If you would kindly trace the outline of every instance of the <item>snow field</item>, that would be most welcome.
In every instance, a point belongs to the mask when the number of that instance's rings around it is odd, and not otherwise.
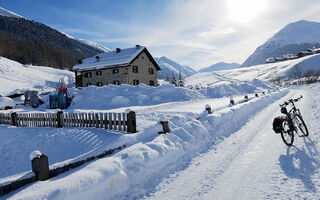
[[[79,169],[71,171],[49,181],[33,184],[4,197],[9,199],[30,198],[28,199],[39,198],[59,199],[61,198],[76,199],[80,198],[85,199],[90,199],[94,193],[94,199],[127,199],[138,198],[151,192],[156,185],[165,177],[174,171],[183,169],[187,166],[191,159],[200,153],[208,150],[213,144],[218,143],[245,124],[250,117],[279,98],[287,94],[287,89],[268,95],[253,99],[251,101],[218,111],[211,115],[203,116],[198,120],[193,116],[187,113],[182,113],[167,117],[171,131],[169,134],[161,135],[157,136],[157,132],[161,130],[160,124],[148,122],[151,126],[142,130],[137,134],[136,143],[111,157],[104,158],[91,163],[87,164]]]

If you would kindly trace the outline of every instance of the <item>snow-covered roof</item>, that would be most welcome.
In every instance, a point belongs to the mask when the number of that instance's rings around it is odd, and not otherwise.
[[[120,49],[119,53],[116,51],[104,52],[92,57],[84,59],[82,62],[82,64],[78,64],[73,67],[73,70],[77,70],[81,71],[98,69],[111,67],[116,66],[124,66],[131,63],[146,47],[142,46],[136,46],[136,47],[124,49]],[[99,58],[99,60],[96,59],[97,55]]]

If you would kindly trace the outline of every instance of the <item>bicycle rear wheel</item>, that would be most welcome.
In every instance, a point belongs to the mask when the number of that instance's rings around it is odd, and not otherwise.
[[[308,136],[309,134],[307,127],[301,115],[297,115],[296,121],[296,125],[298,126],[300,131],[302,132],[304,136]]]
[[[291,146],[293,144],[294,138],[294,131],[291,130],[289,124],[287,120],[284,120],[283,125],[283,130],[281,132],[281,136],[283,141],[287,146]]]

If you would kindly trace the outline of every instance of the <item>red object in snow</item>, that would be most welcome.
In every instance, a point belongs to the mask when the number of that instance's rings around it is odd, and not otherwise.
[[[65,91],[67,91],[67,88],[58,88],[58,92]]]

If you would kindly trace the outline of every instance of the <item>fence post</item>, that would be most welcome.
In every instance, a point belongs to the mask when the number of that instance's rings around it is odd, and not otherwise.
[[[57,114],[57,126],[58,128],[62,128],[63,126],[63,111],[58,111]]]
[[[127,113],[127,131],[132,133],[136,133],[136,116],[134,111],[129,111],[131,112]]]
[[[230,98],[230,104],[232,105],[236,104],[235,103],[233,98]]]
[[[255,92],[255,97],[259,97],[260,96],[256,93]]]
[[[17,114],[18,113],[14,112],[12,113],[11,114],[12,124],[13,126],[17,126]]]
[[[248,101],[248,96],[246,95],[245,94],[244,99],[245,102]]]
[[[164,131],[160,131],[159,134],[164,134],[169,132],[169,126],[168,121],[160,121],[161,126],[162,124],[163,130]]]
[[[205,106],[205,110],[209,113],[207,114],[212,114],[212,110],[209,104],[206,104]]]
[[[37,180],[41,181],[45,181],[45,180],[49,179],[49,170],[48,157],[46,155],[42,154],[42,155],[36,157],[31,160],[32,167],[32,171],[36,174]]]

